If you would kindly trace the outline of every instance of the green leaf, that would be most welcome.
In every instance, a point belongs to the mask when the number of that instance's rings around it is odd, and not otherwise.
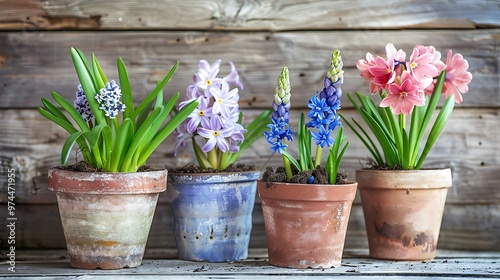
[[[353,118],[351,118],[352,122],[359,128],[357,130],[342,114],[338,114],[341,118],[355,134],[369,151],[372,156],[379,166],[383,164],[383,160],[378,148],[360,124]],[[363,133],[363,135],[360,134]]]
[[[96,89],[99,89],[104,88],[107,82],[107,78],[105,77],[104,73],[101,68],[95,55],[93,53],[92,55],[92,62],[93,76],[97,84]]]
[[[87,60],[83,52],[80,50],[76,48],[74,48],[76,52],[79,56],[84,65],[85,68],[88,73],[92,73],[92,69],[91,65]],[[97,84],[94,78],[94,77],[91,76],[92,80],[92,82],[95,88],[98,88]]]
[[[48,100],[44,98],[41,99],[43,105],[44,105],[48,112],[49,112],[56,117],[68,123],[72,126],[72,125],[67,117],[54,105]]]
[[[166,85],[169,81],[175,72],[178,67],[179,63],[178,61],[171,69],[167,75],[164,78],[150,94],[142,101],[132,114],[128,115],[131,119],[135,119],[139,113],[147,107],[148,103],[150,103]]]
[[[134,135],[134,131],[133,122],[128,118],[126,118],[119,127],[115,141],[113,145],[111,156],[110,170],[108,171],[114,172],[118,171],[124,159],[125,155],[125,151],[127,151],[129,147]]]
[[[56,93],[57,92],[52,91],[52,96],[57,103],[67,112],[68,112],[73,119],[75,121],[82,131],[88,131],[90,130],[87,123],[85,122],[83,118],[79,113],[73,106],[72,104],[71,104],[62,97]]]
[[[106,165],[106,161],[110,160],[110,154],[112,147],[112,143],[111,128],[106,124],[101,124],[92,128],[91,132],[90,134],[86,134],[91,150],[95,150],[95,149],[99,150],[103,160],[103,165]],[[102,143],[102,147],[97,146]],[[102,137],[102,142],[100,142],[101,135]]]
[[[194,138],[192,139],[192,143],[194,150],[195,155],[197,159],[198,164],[199,163],[201,168],[206,169],[211,168],[211,165],[207,158],[205,154],[196,142]]]
[[[404,170],[408,170],[410,165],[410,145],[407,133],[406,134],[406,130],[403,130],[403,134],[402,132],[403,138],[401,156],[401,163],[402,167]]]
[[[229,165],[237,161],[241,154],[255,142],[263,136],[263,132],[267,130],[267,126],[269,123],[269,117],[272,112],[271,110],[267,110],[258,115],[246,128],[247,132],[244,135],[244,140],[239,146],[239,151],[235,153],[232,153],[229,155],[227,165]]]
[[[129,117],[129,116],[133,114],[134,110],[134,107],[132,94],[131,87],[127,70],[125,65],[122,59],[118,57],[117,61],[117,65],[119,77],[121,91],[122,93],[122,101],[126,108],[123,114],[124,119]]]
[[[38,108],[39,111],[41,115],[52,121],[63,128],[64,129],[69,133],[72,134],[78,132],[78,130],[70,123],[58,117],[53,115],[47,111],[42,108]],[[91,156],[90,151],[84,139],[78,139],[77,142],[80,149],[84,158],[84,161],[94,166],[95,164]]]
[[[409,146],[409,166],[415,166],[417,156],[419,151],[420,143],[418,140],[418,134],[421,129],[421,125],[424,112],[426,107],[425,106],[417,106],[413,111],[410,123]]]
[[[282,154],[286,159],[287,159],[300,171],[302,171],[299,163],[288,151],[284,150],[283,149]]]
[[[148,117],[152,109],[153,105],[153,100],[146,105],[146,106],[139,114],[135,123],[136,127],[138,130]]]
[[[64,167],[66,165],[70,154],[73,147],[76,141],[82,136],[89,132],[83,132],[79,131],[70,135],[65,142],[62,149],[61,156],[61,163]]]
[[[415,168],[416,169],[420,169],[427,156],[440,134],[446,124],[448,119],[452,112],[454,108],[455,100],[454,95],[450,95],[445,102],[439,113],[437,118],[430,132],[428,137],[424,148]]]
[[[442,90],[446,76],[446,70],[443,70],[439,76],[432,94],[427,106],[421,123],[420,128],[417,139],[417,143],[421,143],[425,133],[428,125],[437,106],[442,92]]]
[[[139,145],[144,138],[147,137],[147,132],[153,123],[160,114],[163,108],[156,108],[150,115],[146,120],[136,132],[133,137],[132,141],[126,153],[122,167],[122,171],[130,171],[132,167],[134,154],[135,154]]]
[[[96,120],[97,124],[106,124],[105,114],[99,109],[99,105],[95,97],[98,90],[95,85],[89,68],[87,67],[88,63],[84,62],[86,59],[84,55],[78,50],[74,48],[71,48],[71,54],[74,66],[81,84],[84,90],[87,100]]]
[[[171,133],[174,130],[194,111],[199,104],[198,100],[194,100],[181,109],[177,114],[166,123],[154,137],[151,142],[151,143],[144,152],[140,159],[138,163],[145,162],[152,153]]]

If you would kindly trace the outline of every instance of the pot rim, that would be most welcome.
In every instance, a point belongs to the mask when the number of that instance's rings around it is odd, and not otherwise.
[[[376,172],[387,173],[392,173],[390,172],[397,173],[422,173],[429,172],[427,173],[434,172],[448,172],[448,169],[451,173],[451,168],[447,167],[445,168],[424,168],[416,170],[415,169],[411,170],[398,170],[400,169],[395,170],[391,169],[385,170],[374,169],[366,168],[360,169],[356,169],[355,172],[371,172],[378,173]]]
[[[327,185],[309,184],[292,183],[272,182],[273,186],[271,188],[267,188],[267,182],[258,179],[258,190],[259,196],[263,199],[296,200],[294,201],[353,201],[356,195],[358,184],[356,181],[350,181],[346,184]]]
[[[356,179],[359,183],[359,189],[399,189],[403,190],[414,189],[449,189],[452,185],[452,173],[450,168],[438,168],[434,169],[406,170],[383,170],[361,169],[356,170]]]
[[[167,186],[167,179],[168,171],[167,169],[139,172],[85,172],[65,170],[56,167],[48,169],[48,186],[49,190],[57,192],[93,194],[136,194],[157,193],[165,191]]]
[[[215,183],[219,183],[245,181],[255,181],[260,178],[261,170],[256,170],[254,171],[232,172],[206,173],[168,173],[168,179],[169,183],[195,183],[197,184],[205,182],[210,184]]]

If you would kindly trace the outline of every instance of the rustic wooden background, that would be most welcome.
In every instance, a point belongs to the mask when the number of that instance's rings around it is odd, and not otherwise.
[[[134,93],[137,98],[143,97],[178,59],[181,66],[166,89],[169,95],[177,91],[183,93],[197,67],[199,59],[211,61],[222,58],[222,73],[228,72],[227,60],[235,63],[245,86],[241,94],[241,106],[249,119],[270,106],[278,74],[283,66],[288,66],[291,73],[293,115],[305,110],[306,99],[321,88],[332,50],[341,49],[345,67],[344,93],[367,92],[368,86],[359,75],[354,63],[368,52],[384,54],[384,46],[390,41],[410,54],[415,44],[433,45],[444,54],[449,49],[464,55],[474,77],[463,103],[457,106],[448,124],[427,161],[427,167],[451,167],[453,171],[453,186],[448,195],[439,242],[439,249],[500,250],[500,151],[497,147],[500,140],[500,2],[495,0],[432,1],[428,0],[357,1],[243,0],[185,1],[163,0],[150,1],[18,0],[0,0],[0,185],[0,248],[7,248],[6,205],[7,168],[16,168],[16,248],[64,248],[65,244],[54,194],[47,190],[46,176],[47,168],[58,165],[60,149],[68,134],[38,114],[41,98],[49,96],[52,89],[72,101],[78,83],[69,54],[70,46],[78,47],[88,54],[96,54],[109,78],[116,78],[115,61],[120,55],[128,66]],[[169,206],[161,195],[148,245],[152,248],[175,248],[170,230],[172,222]],[[346,248],[367,248],[361,207],[358,198],[352,210]],[[181,166],[194,160],[188,149],[177,158],[173,157],[174,139],[168,139],[152,158],[149,164],[161,166]],[[354,180],[354,170],[362,167],[368,154],[360,142],[346,129],[351,145],[341,167]],[[266,247],[261,207],[258,201],[255,208],[251,247]],[[241,158],[241,162],[264,165],[271,155],[264,140]],[[352,106],[344,96],[342,114],[355,117]],[[275,155],[268,164],[276,167],[281,160]]]

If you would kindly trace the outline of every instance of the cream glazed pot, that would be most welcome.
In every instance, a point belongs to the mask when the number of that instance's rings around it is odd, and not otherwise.
[[[136,267],[141,264],[159,193],[165,191],[167,183],[167,170],[129,173],[93,173],[69,171],[54,168],[49,170],[48,177],[49,189],[56,192],[59,209],[71,265],[76,268],[93,269],[117,269],[125,267]]]

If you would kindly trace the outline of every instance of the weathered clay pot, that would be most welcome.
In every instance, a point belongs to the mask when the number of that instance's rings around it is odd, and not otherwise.
[[[49,169],[48,180],[49,189],[56,192],[58,204],[71,265],[76,268],[93,269],[97,268],[106,269],[117,269],[125,267],[135,267],[141,264],[146,244],[159,193],[166,189],[167,179],[167,170],[131,173],[92,173],[68,171],[57,169]]]
[[[265,182],[259,180],[258,185],[259,195],[261,199],[267,240],[269,263],[275,266],[295,268],[327,268],[340,266],[351,207],[356,193],[357,183],[353,182],[343,185],[321,185],[274,183],[268,188]]]
[[[256,184],[260,171],[252,172],[212,173],[188,174],[169,174],[167,194],[172,208],[174,219],[174,234],[178,250],[178,258],[183,260],[217,262],[224,262],[241,260],[247,258],[250,235],[252,227],[252,215],[256,194]]]
[[[432,170],[356,170],[356,180],[358,181],[368,238],[370,257],[379,259],[396,260],[433,260],[435,256],[447,192],[452,184],[451,169]]]

